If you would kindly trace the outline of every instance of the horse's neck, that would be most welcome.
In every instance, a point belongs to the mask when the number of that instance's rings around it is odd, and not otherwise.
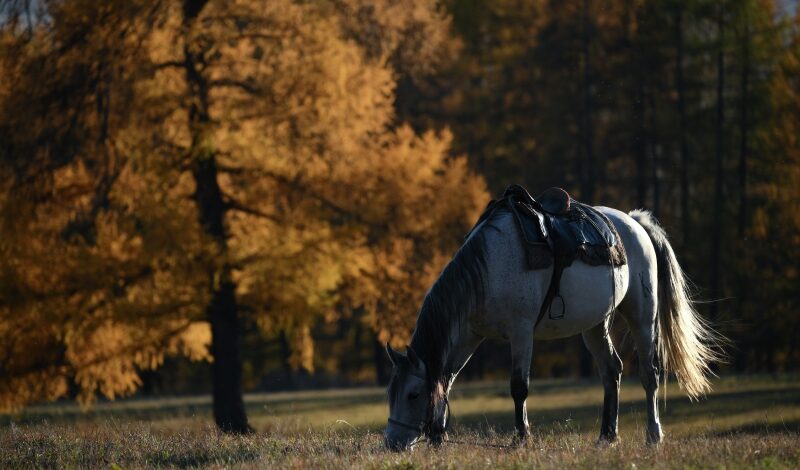
[[[471,355],[476,346],[469,325],[471,317],[483,302],[485,265],[483,238],[478,226],[442,272],[426,296],[417,323],[417,330],[412,341],[415,351],[420,352],[417,345],[422,349],[431,365],[429,371],[433,379],[449,385]]]
[[[450,341],[448,345],[441,345],[441,348],[425,348],[426,353],[422,360],[433,369],[435,377],[431,377],[436,381],[441,381],[448,392],[450,387],[458,374],[468,361],[480,341],[475,339],[468,331],[466,325],[460,329],[452,329],[449,333]],[[412,348],[415,342],[412,339]]]
[[[448,355],[448,359],[445,365],[445,372],[447,379],[447,392],[458,374],[469,360],[479,344],[481,340],[465,330],[459,337],[457,342],[454,343],[454,346]]]

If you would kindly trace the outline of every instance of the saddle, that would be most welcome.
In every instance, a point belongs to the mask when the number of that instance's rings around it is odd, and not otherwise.
[[[535,326],[539,324],[546,313],[553,319],[563,319],[565,311],[564,298],[560,294],[560,282],[563,271],[577,259],[589,265],[621,266],[627,262],[623,244],[615,228],[607,217],[592,207],[574,200],[561,188],[550,188],[534,199],[523,186],[513,185],[507,188],[500,199],[491,201],[480,217],[475,227],[491,217],[497,210],[506,209],[513,214],[523,240],[528,268],[532,270],[545,269],[553,265],[553,274]],[[557,301],[555,312],[553,306]]]

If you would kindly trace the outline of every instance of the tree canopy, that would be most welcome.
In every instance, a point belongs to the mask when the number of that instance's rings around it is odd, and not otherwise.
[[[140,383],[138,370],[157,368],[168,354],[208,360],[214,319],[209,311],[223,285],[232,285],[237,309],[267,332],[282,331],[290,338],[292,365],[313,369],[312,325],[361,309],[363,321],[383,340],[402,341],[413,323],[412,312],[430,282],[488,198],[483,181],[467,168],[465,158],[448,156],[451,137],[447,131],[418,133],[396,119],[393,102],[396,75],[425,73],[435,67],[447,21],[431,2],[403,2],[399,5],[348,2],[306,4],[290,2],[137,2],[52,2],[28,32],[19,22],[9,22],[3,32],[2,71],[9,77],[0,90],[0,137],[4,144],[2,176],[2,340],[0,402],[6,408],[66,395],[72,380],[85,404],[98,392],[109,398],[133,392]],[[215,215],[224,225],[215,233]]]

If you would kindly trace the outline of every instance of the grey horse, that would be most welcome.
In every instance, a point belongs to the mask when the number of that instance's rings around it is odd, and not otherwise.
[[[656,444],[663,440],[657,404],[659,376],[672,372],[690,397],[702,396],[710,390],[710,363],[720,359],[717,334],[696,311],[687,289],[687,282],[665,233],[649,212],[638,210],[628,214],[611,208],[597,207],[614,225],[624,244],[628,263],[621,266],[590,266],[577,260],[564,270],[560,286],[566,309],[563,319],[545,318],[536,326],[539,310],[551,279],[552,269],[528,270],[520,234],[510,211],[498,210],[474,229],[425,296],[410,344],[404,354],[386,347],[394,366],[388,391],[390,414],[384,436],[385,446],[396,451],[411,448],[425,435],[433,442],[441,444],[449,413],[448,394],[458,374],[484,338],[498,338],[510,341],[512,361],[510,388],[514,402],[517,437],[524,441],[530,434],[526,408],[529,385],[529,376],[535,340],[548,340],[582,334],[584,343],[597,362],[605,393],[599,442],[617,441],[619,392],[622,363],[608,334],[613,312],[618,311],[629,326],[638,353],[640,378],[647,398],[646,442]]]

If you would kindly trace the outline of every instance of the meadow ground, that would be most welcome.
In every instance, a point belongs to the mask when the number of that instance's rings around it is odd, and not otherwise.
[[[457,384],[451,399],[454,424],[449,443],[437,450],[422,444],[409,453],[394,453],[383,450],[381,432],[388,412],[383,389],[368,389],[249,395],[245,399],[256,434],[240,437],[221,435],[211,425],[209,398],[175,398],[99,404],[86,413],[75,406],[61,404],[33,407],[19,415],[0,415],[0,468],[141,468],[164,467],[305,468],[573,468],[800,468],[800,376],[766,377],[727,377],[716,381],[715,392],[703,401],[691,403],[670,384],[666,406],[662,408],[662,420],[666,434],[665,442],[657,448],[645,446],[643,392],[636,379],[627,377],[621,394],[620,443],[611,448],[597,448],[594,443],[598,429],[602,391],[599,381],[552,380],[534,382],[528,404],[535,437],[524,447],[512,446],[513,406],[506,383]]]

